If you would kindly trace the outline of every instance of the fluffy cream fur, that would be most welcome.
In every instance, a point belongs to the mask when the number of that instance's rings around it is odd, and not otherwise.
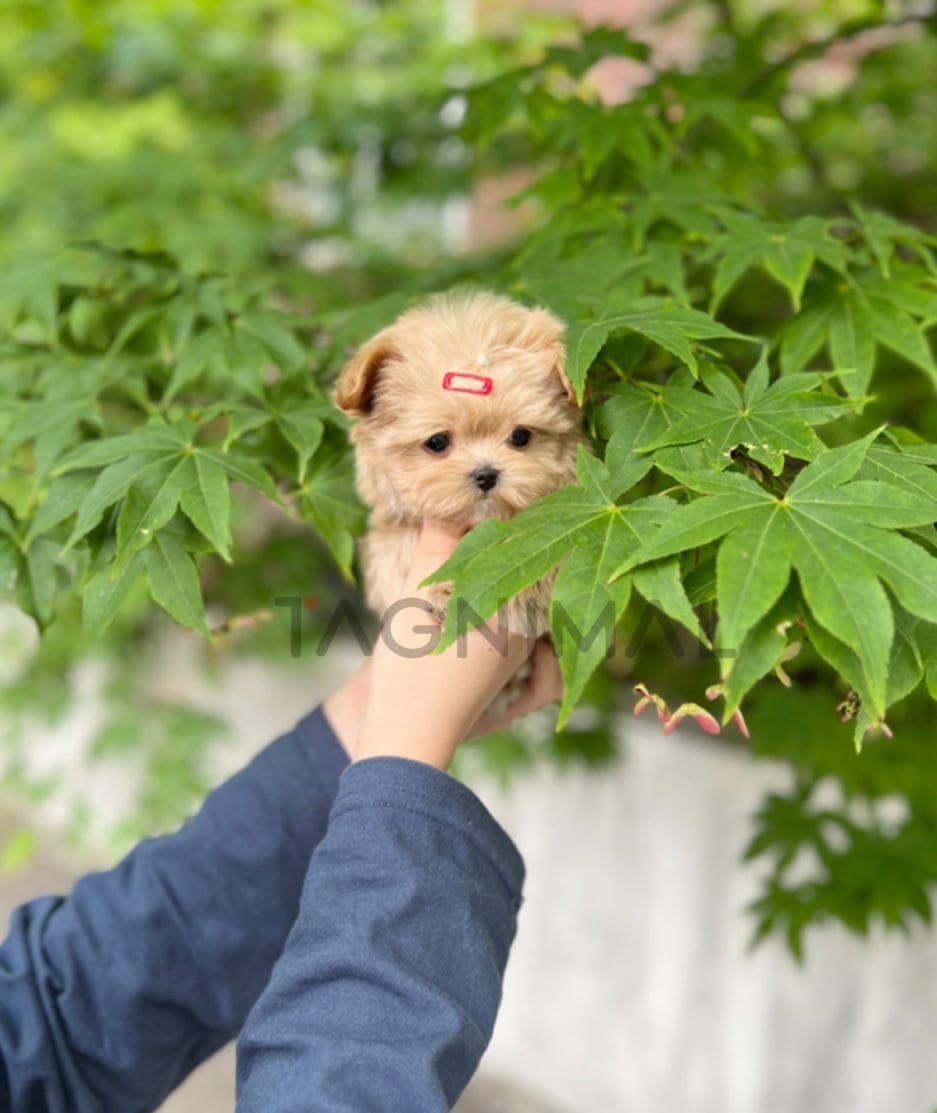
[[[459,528],[475,525],[487,518],[506,519],[544,495],[574,480],[581,417],[564,370],[563,324],[544,309],[528,309],[504,297],[482,292],[436,296],[407,312],[363,346],[342,371],[334,396],[341,410],[358,419],[350,432],[356,448],[358,490],[371,511],[370,528],[361,548],[368,602],[378,614],[400,596],[421,521],[427,517],[442,518]],[[548,582],[525,591],[505,609],[510,627],[537,635],[547,630]],[[494,387],[487,396],[444,390],[442,383],[447,372],[480,374],[491,378]],[[496,469],[497,481],[490,490],[481,490],[473,474],[480,469]],[[434,434],[445,434],[449,442],[444,452],[434,454],[425,444]],[[522,448],[510,443],[516,429],[529,430],[531,440]],[[445,606],[446,588],[426,593],[435,606]]]

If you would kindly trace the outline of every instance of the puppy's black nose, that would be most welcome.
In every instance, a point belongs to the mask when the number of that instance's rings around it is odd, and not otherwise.
[[[490,466],[485,466],[475,469],[470,475],[478,488],[483,491],[490,491],[497,483],[499,476],[499,470]]]

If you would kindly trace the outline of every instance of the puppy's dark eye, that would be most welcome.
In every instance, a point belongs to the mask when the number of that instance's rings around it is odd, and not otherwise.
[[[446,450],[450,443],[448,435],[444,433],[436,433],[429,437],[424,443],[424,447],[434,453],[440,453]]]
[[[510,442],[513,447],[522,448],[528,445],[531,439],[531,433],[528,429],[519,427],[514,429],[510,437]]]

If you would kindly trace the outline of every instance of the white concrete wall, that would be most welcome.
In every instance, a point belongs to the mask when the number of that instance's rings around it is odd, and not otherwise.
[[[753,895],[754,874],[737,863],[749,831],[749,817],[765,788],[785,775],[689,732],[668,738],[629,725],[628,759],[615,770],[599,774],[542,772],[505,796],[482,792],[522,848],[528,867],[527,896],[495,1038],[484,1065],[549,1093],[560,1110],[623,1113],[929,1113],[937,1106],[937,939],[918,932],[911,940],[880,934],[864,945],[833,925],[808,936],[806,962],[798,968],[779,942],[748,952],[751,922],[742,909]]]

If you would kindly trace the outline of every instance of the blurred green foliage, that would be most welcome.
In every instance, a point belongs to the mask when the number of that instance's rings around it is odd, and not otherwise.
[[[538,744],[520,734],[492,739],[486,757],[506,777],[542,758],[600,764],[616,755],[611,723],[635,682],[717,730],[701,699],[722,698],[725,724],[744,706],[757,756],[788,764],[792,787],[764,801],[748,853],[769,860],[756,930],[784,930],[796,954],[808,925],[832,917],[857,932],[929,919],[937,869],[937,805],[927,749],[937,686],[936,367],[928,331],[937,318],[934,241],[937,41],[933,14],[870,2],[830,3],[809,8],[680,3],[635,35],[524,13],[498,29],[469,26],[458,3],[127,0],[105,4],[9,0],[0,47],[0,569],[16,603],[43,631],[39,647],[6,692],[8,778],[21,792],[50,790],[30,780],[24,749],[29,715],[64,711],[78,661],[106,658],[111,714],[91,748],[98,760],[144,755],[144,791],[120,836],[168,826],[203,794],[213,721],[195,710],[155,703],[139,680],[165,617],[202,633],[209,668],[242,651],[289,661],[291,612],[274,600],[310,595],[353,603],[354,537],[362,531],[344,420],[328,403],[328,385],[350,349],[420,294],[468,279],[552,308],[569,322],[569,373],[581,395],[597,457],[582,460],[580,483],[514,520],[473,531],[448,567],[459,592],[481,610],[560,563],[555,606],[588,628],[609,607],[619,631],[613,652],[565,646],[565,730]],[[498,183],[514,183],[514,240],[471,250],[481,202]],[[628,58],[636,79],[620,104],[596,96],[604,58]],[[648,45],[691,37],[679,66]],[[305,644],[323,632],[324,613],[303,609]],[[151,730],[133,731],[144,706]]]

